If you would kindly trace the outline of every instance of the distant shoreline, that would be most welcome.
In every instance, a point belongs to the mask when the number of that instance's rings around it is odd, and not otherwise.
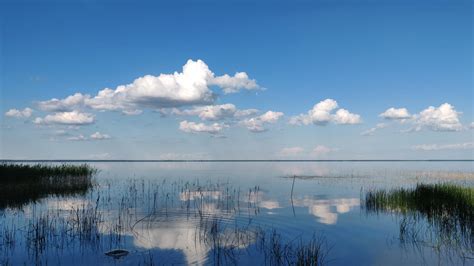
[[[18,159],[20,160],[12,159],[0,159],[0,162],[474,162],[474,159],[411,159],[413,160],[405,159],[385,159],[387,160],[379,159],[343,159],[335,160],[337,159],[327,160],[318,159],[312,160],[289,160],[291,159],[286,160],[258,159],[252,160],[248,159],[234,160],[229,159],[217,160],[134,160],[118,159],[104,160],[82,159]]]

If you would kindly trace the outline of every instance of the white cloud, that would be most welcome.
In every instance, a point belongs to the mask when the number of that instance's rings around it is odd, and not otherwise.
[[[360,115],[351,113],[345,109],[339,109],[333,117],[334,122],[337,124],[358,124],[361,122]]]
[[[283,148],[278,154],[283,157],[289,156],[293,156],[300,155],[305,152],[304,148],[300,147],[285,147],[287,148]]]
[[[337,110],[335,114],[332,112],[338,108],[338,104],[335,100],[331,99],[326,99],[314,105],[312,109],[307,112],[307,114],[302,114],[295,116],[290,119],[289,123],[295,125],[307,125],[311,124],[320,125],[325,125],[331,122],[338,124],[356,124],[361,123],[360,115],[351,113],[345,109],[341,109]]]
[[[442,150],[459,150],[474,149],[474,142],[465,142],[467,143],[447,144],[440,145],[438,144],[429,144],[417,145],[412,147],[413,150],[431,151]]]
[[[71,111],[75,109],[77,109],[83,106],[86,100],[90,98],[90,96],[88,95],[84,95],[80,93],[76,93],[73,95],[69,96],[64,99],[58,99],[54,98],[50,100],[38,102],[38,108],[43,111],[54,112],[62,112]]]
[[[76,141],[87,141],[104,140],[112,138],[107,134],[105,134],[98,132],[96,132],[87,137],[81,134],[76,136],[72,136],[68,138],[67,139],[67,140]]]
[[[388,126],[384,123],[379,123],[374,127],[369,129],[361,133],[362,136],[373,136],[375,132],[379,129],[381,129],[386,127]]]
[[[392,120],[404,119],[408,119],[412,117],[406,108],[393,108],[394,107],[387,109],[387,110],[379,115],[381,117],[385,119]]]
[[[263,132],[267,130],[265,127],[266,124],[276,123],[284,114],[281,112],[267,111],[267,112],[259,116],[243,120],[239,123],[250,131],[256,133]]]
[[[470,126],[469,127],[469,128],[474,129],[474,122],[471,122]]]
[[[72,111],[70,112],[60,112],[49,115],[43,118],[39,118],[39,117],[34,120],[34,123],[39,124],[53,124],[74,125],[84,125],[91,124],[95,122],[94,115],[86,113],[81,113],[78,111]]]
[[[322,145],[318,145],[312,150],[312,154],[310,155],[317,156],[322,156],[327,155],[327,154],[338,150],[339,149],[332,148]]]
[[[62,112],[76,110],[83,106],[97,110],[120,111],[128,115],[136,115],[141,113],[143,108],[159,109],[195,105],[209,104],[214,102],[215,96],[209,87],[215,85],[222,88],[225,93],[237,92],[242,89],[250,90],[260,88],[257,84],[255,80],[249,79],[248,75],[244,72],[238,72],[232,77],[226,74],[222,76],[216,76],[202,60],[188,60],[182,69],[182,72],[175,72],[172,74],[161,74],[157,76],[147,75],[135,79],[132,83],[118,86],[114,89],[106,88],[100,91],[93,97],[79,93],[69,96],[64,99],[58,99],[54,98],[50,100],[39,102],[38,105],[41,110],[47,111]]]
[[[185,121],[180,122],[179,129],[187,133],[203,133],[216,134],[220,133],[223,129],[228,127],[228,126],[222,123],[215,123],[208,125],[201,123],[189,122],[185,120]]]
[[[27,107],[28,108],[22,109],[24,110],[12,109],[8,110],[5,114],[5,116],[19,118],[28,118],[32,115],[33,111],[32,109]]]
[[[110,139],[111,137],[107,134],[103,134],[99,132],[96,132],[90,135],[90,137],[91,139],[96,140],[101,140]]]
[[[181,115],[197,115],[200,119],[205,120],[222,120],[222,119],[234,117],[238,109],[232,104],[223,104],[221,105],[217,105],[201,106],[193,108],[194,109],[184,110],[175,109],[171,112],[174,114]]]
[[[241,110],[237,110],[234,116],[237,117],[237,118],[250,116],[255,114],[258,113],[259,110],[257,109],[245,109]]]
[[[254,79],[249,79],[248,75],[244,72],[238,72],[232,77],[227,74],[213,78],[210,83],[217,86],[221,87],[226,94],[238,92],[243,89],[248,90],[255,90],[260,88]]]
[[[456,111],[453,106],[448,103],[444,103],[438,107],[431,106],[421,112],[415,116],[415,122],[417,126],[416,131],[421,130],[421,128],[426,128],[435,131],[459,131],[463,128],[458,117],[461,113]]]
[[[88,138],[81,134],[82,135],[68,137],[67,140],[74,141],[84,141],[88,140]]]

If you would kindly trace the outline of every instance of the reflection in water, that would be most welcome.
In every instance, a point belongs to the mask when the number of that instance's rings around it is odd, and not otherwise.
[[[330,265],[350,265],[357,257],[357,264],[368,265],[379,262],[379,256],[385,260],[380,264],[401,265],[424,263],[428,265],[444,264],[445,260],[430,249],[422,249],[428,255],[425,262],[410,249],[388,243],[387,239],[398,235],[398,227],[406,232],[415,224],[431,230],[428,217],[436,217],[438,212],[443,217],[455,216],[453,210],[426,212],[427,208],[416,209],[412,203],[393,207],[379,205],[368,212],[377,214],[354,217],[346,214],[358,209],[361,201],[358,197],[362,188],[383,189],[388,192],[393,187],[414,185],[418,182],[432,182],[445,177],[463,187],[474,186],[474,181],[455,174],[438,176],[434,174],[425,179],[427,166],[400,171],[394,167],[387,170],[378,164],[370,164],[370,167],[351,164],[326,164],[320,167],[315,163],[282,163],[186,164],[172,163],[170,167],[160,164],[105,164],[97,179],[98,184],[84,194],[64,196],[51,196],[17,209],[0,210],[0,265],[57,265],[112,265],[116,264],[139,265],[155,263],[166,264],[226,264],[259,265],[271,262],[278,264],[290,264],[284,262],[313,261],[321,255],[319,238],[311,240],[311,235],[323,235],[331,246]],[[130,254],[115,261],[103,253],[114,249],[126,249]],[[285,175],[311,177],[297,185],[295,197],[291,192],[293,178],[280,178]],[[405,219],[400,222],[390,216],[396,213],[405,218],[411,211],[417,219]],[[449,167],[436,164],[437,169],[449,171]],[[424,173],[422,177],[412,176],[412,172]],[[295,218],[292,204],[298,208],[298,214]],[[471,171],[472,165],[458,171]],[[316,226],[315,221],[324,225],[338,226]],[[463,232],[453,225],[453,231]],[[314,228],[324,228],[324,232],[318,231]],[[373,173],[366,177],[360,173]],[[461,264],[457,260],[448,264]]]
[[[306,197],[302,199],[295,199],[293,202],[294,206],[299,207],[308,207],[309,213],[317,217],[318,218],[318,222],[329,225],[336,224],[339,214],[343,214],[349,212],[353,208],[360,205],[360,199],[354,198],[325,199],[316,199]]]

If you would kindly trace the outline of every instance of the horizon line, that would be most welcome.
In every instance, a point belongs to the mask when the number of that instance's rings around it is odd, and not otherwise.
[[[0,159],[1,162],[474,162],[474,159],[142,159],[73,159]]]

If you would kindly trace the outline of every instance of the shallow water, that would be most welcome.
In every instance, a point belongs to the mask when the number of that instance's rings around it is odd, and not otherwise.
[[[96,186],[85,195],[73,197],[50,197],[17,209],[0,209],[0,265],[39,264],[60,265],[109,264],[113,265],[162,264],[269,264],[265,248],[260,247],[262,232],[277,232],[284,243],[294,246],[310,240],[314,235],[323,240],[327,265],[454,265],[473,264],[474,251],[468,249],[459,251],[457,247],[430,242],[429,228],[420,220],[417,225],[422,230],[417,241],[401,241],[400,232],[401,216],[394,213],[369,213],[363,207],[364,195],[368,190],[412,187],[419,183],[434,183],[447,182],[470,187],[474,187],[474,162],[201,162],[117,162],[90,163],[101,171],[94,177]],[[104,255],[107,251],[118,248],[131,252],[118,260]]]

